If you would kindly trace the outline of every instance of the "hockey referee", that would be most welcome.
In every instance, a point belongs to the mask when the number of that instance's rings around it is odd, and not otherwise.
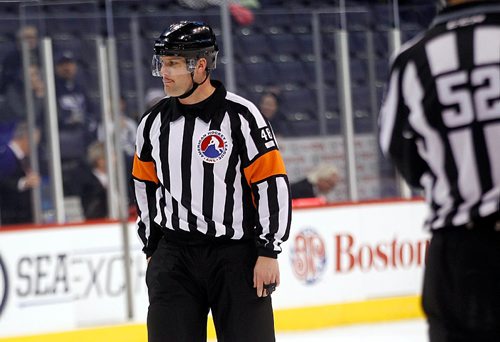
[[[423,34],[404,46],[393,62],[388,90],[380,115],[380,141],[383,152],[390,157],[403,177],[411,186],[422,188],[431,213],[425,223],[432,233],[424,277],[423,306],[429,325],[430,342],[487,342],[500,341],[500,65],[500,1],[449,0],[438,14],[430,28]]]
[[[220,82],[210,79],[210,72],[215,68],[218,49],[212,29],[204,23],[183,21],[167,28],[155,42],[152,72],[162,78],[165,93],[169,95],[147,111],[139,123],[133,172],[136,203],[139,211],[138,234],[144,245],[143,249],[149,261],[146,277],[150,302],[147,320],[149,342],[206,342],[207,316],[211,309],[219,342],[275,342],[273,314],[270,295],[279,284],[280,278],[277,256],[281,249],[280,244],[288,238],[291,219],[291,199],[285,167],[271,128],[266,120],[253,103],[226,90]]]

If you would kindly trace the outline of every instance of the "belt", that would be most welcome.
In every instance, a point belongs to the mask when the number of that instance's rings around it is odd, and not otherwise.
[[[472,229],[483,230],[487,230],[500,231],[500,213],[496,213],[485,217],[478,218],[467,223],[462,226],[460,226],[468,230],[474,230]]]
[[[465,224],[457,226],[447,226],[433,230],[433,232],[442,232],[465,231],[463,230],[470,231],[474,230],[477,231],[491,231],[500,232],[500,213],[495,213],[485,217],[480,217],[473,220]]]

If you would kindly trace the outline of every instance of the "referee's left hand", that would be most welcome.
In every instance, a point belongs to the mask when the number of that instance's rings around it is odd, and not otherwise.
[[[275,283],[278,287],[280,283],[279,265],[277,259],[262,256],[258,256],[254,270],[253,283],[253,287],[257,289],[257,297],[266,297],[267,294],[264,288],[264,285]]]

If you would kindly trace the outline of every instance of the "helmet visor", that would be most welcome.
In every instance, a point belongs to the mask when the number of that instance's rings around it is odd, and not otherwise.
[[[162,77],[163,73],[169,76],[173,76],[186,75],[191,73],[194,69],[196,64],[196,60],[192,59],[187,59],[183,57],[177,56],[167,56],[153,55],[152,62],[152,75],[156,77]]]

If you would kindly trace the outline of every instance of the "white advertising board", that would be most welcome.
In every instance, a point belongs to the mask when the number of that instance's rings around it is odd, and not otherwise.
[[[296,211],[293,216],[292,232],[280,258],[281,274],[282,283],[279,290],[274,296],[275,307],[280,308],[322,305],[334,303],[356,302],[371,299],[415,295],[420,293],[422,282],[424,255],[430,236],[421,229],[426,211],[425,204],[418,202],[393,204],[373,204],[315,209],[310,209],[304,212]]]
[[[416,295],[420,292],[424,255],[428,237],[421,229],[426,207],[422,202],[400,202],[396,203],[356,205],[295,210],[290,237],[280,256],[281,285],[273,296],[275,309],[281,309],[360,301],[374,298]],[[75,226],[33,230],[0,231],[0,337],[32,334],[126,322],[125,288],[121,230],[118,224],[107,224]],[[147,309],[147,291],[144,279],[147,265],[139,241],[135,237],[135,226],[130,224],[132,290],[134,305],[134,321],[145,322]]]

